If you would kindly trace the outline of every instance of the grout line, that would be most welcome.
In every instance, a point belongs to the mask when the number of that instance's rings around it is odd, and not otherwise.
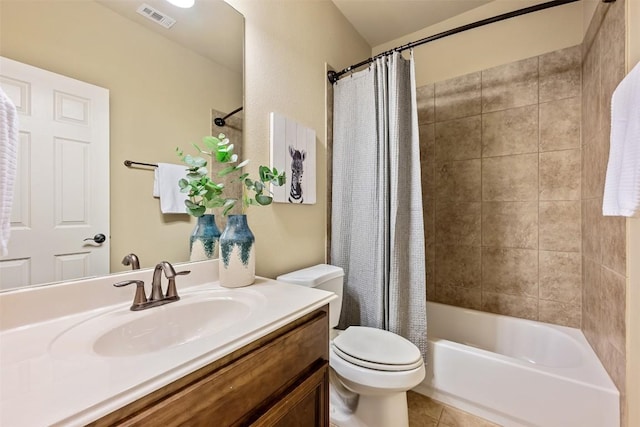
[[[484,252],[483,248],[484,240],[484,236],[483,217],[485,200],[484,199],[483,177],[484,163],[484,118],[485,114],[483,106],[484,85],[483,84],[484,80],[482,71],[480,74],[480,158],[480,202],[481,200],[480,207],[480,309],[482,310],[484,306],[484,280],[485,276],[484,271]]]

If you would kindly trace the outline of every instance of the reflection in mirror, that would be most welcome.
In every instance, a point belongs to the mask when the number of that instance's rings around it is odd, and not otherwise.
[[[222,0],[196,0],[194,8],[180,9],[163,0],[92,0],[72,1],[0,0],[0,56],[103,88],[108,90],[109,186],[91,193],[109,201],[108,272],[124,271],[130,268],[120,263],[127,254],[134,253],[139,257],[141,268],[148,268],[163,260],[182,262],[189,260],[189,236],[196,222],[187,214],[161,215],[158,199],[153,196],[154,168],[126,168],[124,160],[152,163],[180,163],[174,151],[177,146],[188,149],[205,135],[226,133],[238,147],[242,142],[242,112],[227,119],[224,127],[213,125],[213,120],[242,106],[244,21],[241,15]],[[0,259],[0,290],[69,279],[58,259],[49,261],[54,265],[54,277],[34,280],[35,275],[30,253],[14,253],[9,255]],[[54,191],[54,185],[32,168],[32,174],[19,177],[21,187],[30,199],[36,191]],[[144,3],[176,21],[170,30],[135,12]],[[100,245],[93,241],[81,242],[67,255],[79,257],[86,251],[86,245]],[[28,245],[34,250],[52,243],[49,236]],[[29,216],[55,210],[55,206],[28,211]],[[83,238],[92,238],[101,231],[87,228]],[[33,137],[30,152],[37,157],[39,153]],[[90,275],[89,266],[79,262],[80,270]]]

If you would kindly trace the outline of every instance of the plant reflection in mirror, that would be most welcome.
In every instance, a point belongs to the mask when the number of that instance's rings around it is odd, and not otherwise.
[[[189,194],[185,203],[188,213],[196,217],[204,215],[208,209],[221,208],[226,216],[239,199],[225,197],[224,192],[225,188],[223,183],[216,183],[211,177],[207,167],[208,163],[215,161],[222,164],[228,164],[218,174],[219,178],[236,173],[240,175],[234,180],[242,183],[243,192],[242,197],[243,215],[250,205],[270,205],[273,199],[267,184],[282,186],[285,182],[285,172],[280,172],[275,168],[271,169],[264,165],[259,166],[259,179],[252,179],[247,172],[243,173],[242,169],[249,163],[248,159],[238,163],[238,156],[233,152],[234,146],[225,135],[221,133],[217,136],[207,136],[203,138],[203,148],[194,143],[193,145],[200,154],[209,157],[209,161],[203,157],[186,154],[178,147],[176,153],[187,167],[187,176],[178,182],[181,192]]]

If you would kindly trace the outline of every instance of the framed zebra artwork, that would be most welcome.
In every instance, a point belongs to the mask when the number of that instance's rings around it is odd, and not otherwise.
[[[271,187],[274,202],[297,204],[316,204],[316,131],[277,113],[271,112],[270,118],[271,167],[279,171],[284,170],[286,174],[286,184],[280,187]]]

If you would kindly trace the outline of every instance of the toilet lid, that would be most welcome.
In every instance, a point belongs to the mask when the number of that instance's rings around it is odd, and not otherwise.
[[[356,365],[367,368],[386,371],[397,371],[414,369],[424,364],[419,350],[414,344],[402,337],[391,332],[375,328],[356,326],[351,326],[335,338],[332,343],[333,350],[341,358]]]

